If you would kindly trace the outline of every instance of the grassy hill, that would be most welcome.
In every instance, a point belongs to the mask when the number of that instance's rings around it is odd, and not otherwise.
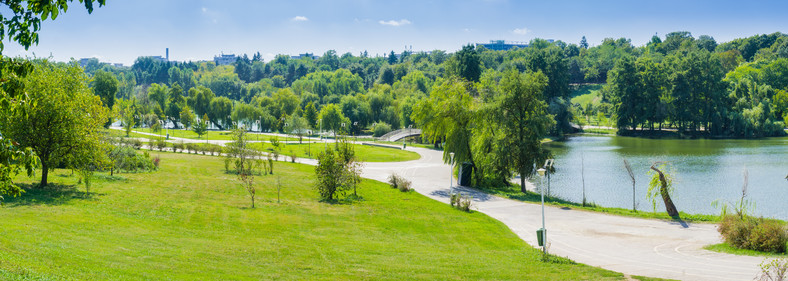
[[[0,275],[1,280],[618,280],[624,278],[622,274],[558,259],[542,263],[540,252],[523,242],[503,224],[483,214],[462,212],[413,192],[402,193],[379,182],[365,180],[358,189],[363,200],[333,204],[319,202],[313,186],[314,167],[298,164],[276,163],[273,175],[258,177],[258,207],[250,210],[248,196],[235,179],[235,175],[224,173],[222,158],[184,154],[152,153],[161,157],[161,170],[144,174],[98,175],[88,197],[69,170],[57,170],[51,178],[55,185],[42,190],[30,189],[21,197],[7,198],[0,210]],[[281,183],[281,203],[277,202],[277,182]],[[17,181],[31,183],[30,179],[20,177]]]

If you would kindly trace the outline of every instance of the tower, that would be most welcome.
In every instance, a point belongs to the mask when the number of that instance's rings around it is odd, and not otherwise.
[[[165,57],[167,62],[168,60],[169,62],[169,48],[166,48]]]

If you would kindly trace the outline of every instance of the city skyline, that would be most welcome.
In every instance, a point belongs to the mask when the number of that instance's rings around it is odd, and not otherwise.
[[[334,50],[340,55],[347,52],[358,55],[366,50],[371,56],[388,54],[391,50],[399,53],[407,47],[417,52],[437,49],[454,52],[466,44],[481,43],[497,40],[527,42],[535,38],[552,39],[577,44],[584,35],[591,46],[600,44],[604,38],[629,38],[635,46],[642,46],[655,34],[662,36],[673,31],[690,31],[694,36],[709,35],[721,42],[754,35],[786,31],[788,22],[779,14],[788,7],[788,3],[776,1],[757,1],[744,5],[731,1],[663,1],[659,3],[637,3],[626,1],[604,1],[591,3],[584,1],[539,2],[494,0],[438,1],[406,1],[394,3],[371,1],[333,1],[329,2],[289,1],[285,2],[203,1],[174,0],[170,1],[108,1],[106,6],[97,9],[90,15],[76,4],[54,21],[43,21],[39,45],[34,45],[27,51],[17,44],[7,42],[3,55],[49,57],[58,61],[95,57],[101,61],[131,65],[138,56],[164,56],[165,48],[169,48],[171,61],[212,60],[214,56],[222,54],[251,55],[259,51],[268,62],[277,54],[294,55],[305,53],[321,55],[328,50]]]

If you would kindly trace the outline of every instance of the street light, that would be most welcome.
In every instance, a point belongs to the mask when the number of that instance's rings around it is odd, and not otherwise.
[[[541,245],[545,254],[547,253],[546,248],[547,243],[545,223],[544,208],[544,186],[543,184],[546,171],[543,167],[537,170],[537,171],[540,176],[541,181],[540,188],[541,197],[542,219],[542,228],[537,231],[538,239],[541,232],[541,241]]]

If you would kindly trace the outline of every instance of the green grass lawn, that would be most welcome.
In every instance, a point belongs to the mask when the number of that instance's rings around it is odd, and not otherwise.
[[[584,108],[586,104],[591,103],[595,106],[599,105],[601,101],[601,96],[600,92],[603,86],[602,84],[589,84],[587,85],[581,85],[574,89],[570,95],[571,97],[571,102],[581,104]]]
[[[719,243],[721,244],[716,244],[705,246],[704,249],[717,252],[739,255],[755,256],[762,257],[767,257],[784,258],[788,257],[788,253],[782,253],[780,254],[764,252],[746,249],[740,249],[732,246],[726,243]]]
[[[664,212],[634,211],[630,209],[605,207],[599,206],[592,203],[584,205],[578,203],[570,202],[562,199],[549,196],[544,196],[545,204],[573,209],[606,213],[616,215],[651,219],[674,220]],[[519,184],[506,187],[494,188],[477,188],[486,193],[497,195],[502,197],[525,202],[537,203],[541,203],[541,195],[533,192],[521,193]],[[688,222],[719,222],[721,217],[714,215],[688,214],[680,211],[681,219]]]
[[[310,166],[276,162],[273,175],[257,177],[258,189],[257,208],[251,210],[247,193],[238,184],[235,175],[224,173],[222,158],[170,153],[152,153],[161,157],[161,170],[152,173],[122,174],[112,178],[100,174],[92,187],[93,196],[86,196],[81,185],[75,189],[76,178],[64,169],[50,174],[53,185],[43,190],[29,190],[21,197],[7,199],[0,209],[0,279],[5,280],[622,280],[622,274],[571,262],[560,257],[542,262],[541,252],[522,241],[503,224],[481,213],[464,213],[414,192],[402,193],[379,182],[364,180],[359,187],[360,200],[335,204],[321,203],[313,186],[315,169]],[[277,202],[276,181],[281,183],[281,203]],[[18,181],[30,183],[30,179],[19,177]]]
[[[392,148],[353,144],[358,160],[364,162],[395,162],[415,160],[420,158],[419,154],[414,152]],[[329,146],[335,145],[332,143],[325,143],[297,144],[290,143],[282,145],[280,155],[288,156],[294,153],[297,158],[316,158],[319,152],[325,149],[327,144]],[[274,147],[269,143],[252,143],[250,148],[266,152],[270,152]]]

